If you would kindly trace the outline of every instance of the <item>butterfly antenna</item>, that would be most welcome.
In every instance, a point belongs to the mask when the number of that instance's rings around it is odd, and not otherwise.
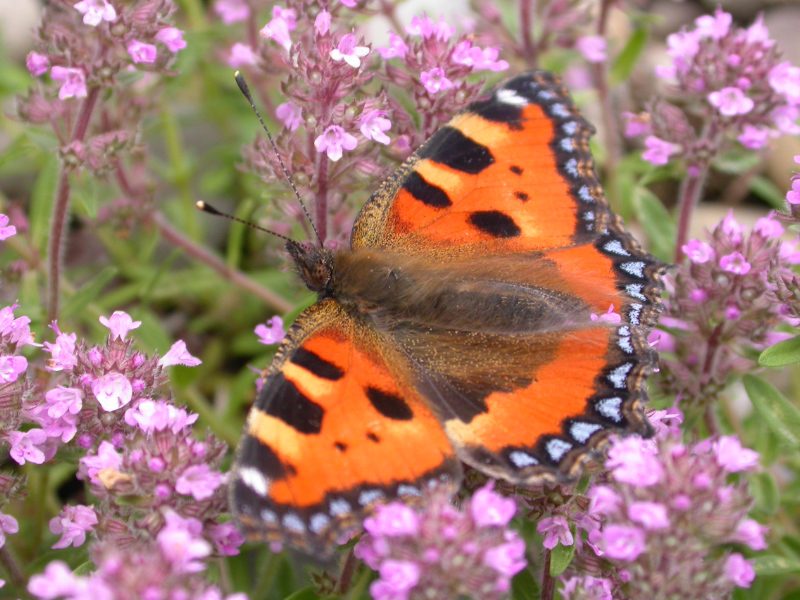
[[[271,230],[259,226],[226,213],[222,212],[211,206],[203,201],[197,201],[195,204],[196,208],[213,215],[226,218],[233,221],[243,224],[249,227],[269,234],[284,240],[292,244],[297,245],[297,242],[288,237]]]
[[[323,244],[322,240],[312,219],[298,191],[288,170],[283,162],[275,142],[268,128],[254,103],[248,86],[242,74],[238,70],[233,74],[238,86],[252,108],[263,128],[275,153],[279,163],[308,221],[318,240],[320,248]]]

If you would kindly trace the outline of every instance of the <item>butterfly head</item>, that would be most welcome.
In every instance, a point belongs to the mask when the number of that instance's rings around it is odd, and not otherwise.
[[[333,253],[327,249],[312,245],[304,245],[290,240],[286,245],[286,250],[290,255],[302,280],[311,290],[320,294],[330,293],[330,287],[333,271]]]

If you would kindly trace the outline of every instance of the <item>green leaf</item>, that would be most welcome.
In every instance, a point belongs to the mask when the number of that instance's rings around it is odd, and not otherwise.
[[[762,379],[751,375],[745,375],[743,379],[744,386],[755,409],[765,423],[782,444],[796,450],[800,450],[800,411],[781,394],[774,386]]]
[[[637,186],[633,193],[633,204],[639,221],[651,243],[651,251],[654,255],[663,260],[670,260],[673,254],[674,242],[676,236],[673,218],[656,195],[647,188],[642,186]]]
[[[735,149],[725,153],[714,161],[713,166],[717,171],[732,175],[739,175],[759,165],[762,160],[758,154],[748,151]]]
[[[59,175],[60,162],[54,154],[43,163],[33,188],[29,213],[31,238],[35,247],[45,254],[49,232],[53,203]]]
[[[760,175],[753,177],[750,181],[750,191],[768,203],[773,208],[780,210],[784,210],[786,206],[786,191],[781,189],[774,183],[765,177]]]
[[[560,543],[551,551],[550,564],[550,573],[551,577],[558,577],[564,572],[569,565],[575,553],[575,543],[569,546],[565,546]],[[573,533],[573,539],[575,536],[575,527],[574,525],[570,528]]]
[[[782,367],[800,362],[800,334],[799,336],[779,342],[764,350],[759,357],[758,361],[759,365],[767,367]]]
[[[541,596],[541,592],[540,585],[528,568],[524,569],[513,578],[511,584],[511,596],[512,600],[540,600]]]
[[[284,599],[286,600],[319,600],[320,598],[315,591],[315,587],[311,586],[312,587],[305,588],[294,593]]]
[[[753,566],[758,576],[770,575],[787,575],[800,573],[800,561],[780,556],[772,555],[759,555],[755,557]]]
[[[750,489],[756,501],[756,506],[758,510],[767,515],[773,515],[777,512],[781,502],[779,489],[776,481],[773,475],[767,471],[761,472],[750,475]]]
[[[118,273],[118,268],[109,266],[103,269],[88,282],[80,287],[80,289],[68,300],[64,304],[61,318],[67,320],[81,313],[88,305],[99,297],[103,290]]]
[[[610,82],[612,86],[627,80],[646,46],[649,36],[649,28],[645,27],[639,27],[633,31],[625,46],[616,59],[610,70]]]

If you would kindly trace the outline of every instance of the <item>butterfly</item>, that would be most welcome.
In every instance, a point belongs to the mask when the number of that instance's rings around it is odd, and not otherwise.
[[[334,251],[289,241],[285,246],[302,280],[320,298],[293,323],[265,374],[265,382],[249,414],[231,477],[231,510],[249,540],[279,541],[316,555],[328,555],[342,535],[356,528],[377,504],[393,500],[418,501],[431,486],[459,487],[463,462],[489,476],[520,484],[571,479],[614,432],[652,433],[644,413],[646,376],[655,369],[656,355],[647,338],[660,313],[664,263],[643,251],[610,208],[595,174],[587,140],[593,132],[555,75],[537,71],[513,77],[462,111],[418,149],[365,203],[354,223],[349,247]],[[619,318],[597,318],[610,311]]]

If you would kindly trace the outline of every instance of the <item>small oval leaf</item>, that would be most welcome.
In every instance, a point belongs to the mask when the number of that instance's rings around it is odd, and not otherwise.
[[[552,549],[550,560],[550,573],[551,577],[558,577],[564,572],[569,565],[575,553],[575,543],[569,546],[565,546],[560,543]]]
[[[800,450],[800,411],[779,392],[774,386],[762,379],[751,375],[745,375],[743,379],[744,386],[755,409],[763,421],[782,444],[796,450]]]
[[[764,350],[759,357],[758,361],[761,366],[770,367],[782,367],[800,362],[800,335],[796,337],[779,342]]]

